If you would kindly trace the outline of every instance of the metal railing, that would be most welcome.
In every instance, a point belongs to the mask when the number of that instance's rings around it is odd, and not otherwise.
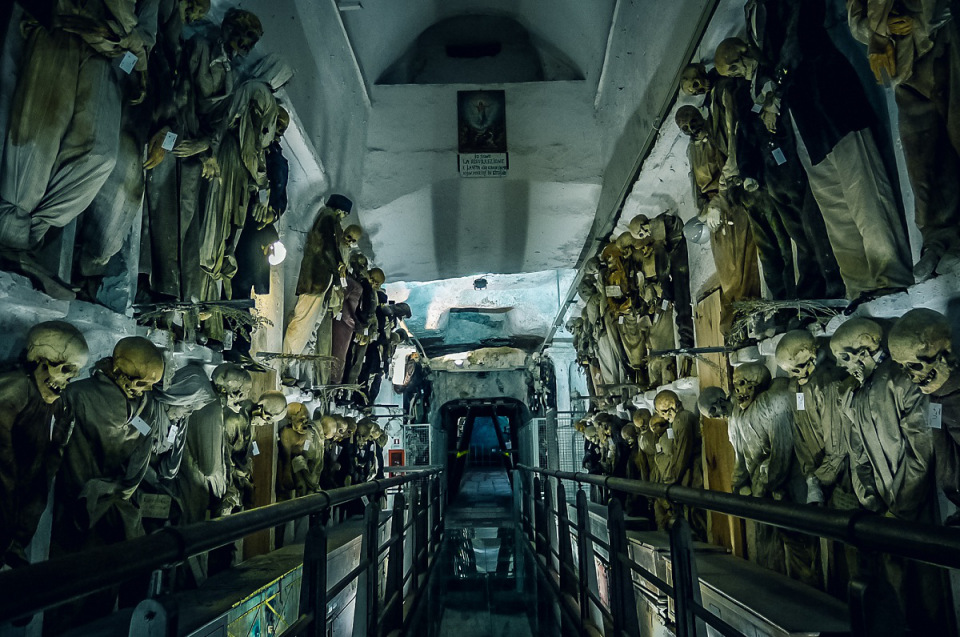
[[[739,637],[744,635],[703,605],[689,522],[679,515],[669,532],[673,586],[633,561],[629,555],[624,514],[620,499],[612,498],[607,507],[607,542],[591,533],[587,493],[579,486],[589,484],[617,492],[667,500],[673,504],[709,510],[851,545],[865,552],[891,554],[945,568],[960,568],[960,529],[894,520],[861,510],[826,509],[699,489],[575,472],[547,470],[518,465],[524,479],[515,480],[518,529],[525,532],[534,545],[537,565],[559,600],[564,634],[587,635],[591,607],[597,610],[614,635],[640,635],[633,577],[634,573],[675,601],[676,633],[677,637],[705,637],[707,625],[724,637]],[[851,634],[860,637],[875,636],[875,627],[889,617],[890,625],[899,625],[898,611],[878,603],[877,589],[886,585],[876,574],[864,573],[851,582],[849,603]],[[609,605],[597,597],[593,546],[604,548],[609,558]],[[575,521],[568,520],[564,480],[577,484]],[[548,478],[556,478],[556,493],[548,487]],[[572,535],[577,537],[577,555],[573,556]]]
[[[178,631],[176,601],[170,591],[161,590],[162,573],[183,563],[189,558],[225,546],[254,533],[305,517],[310,519],[305,543],[300,599],[300,617],[283,632],[284,637],[295,635],[326,636],[327,601],[358,579],[355,635],[378,637],[404,628],[404,590],[411,579],[410,591],[417,595],[424,585],[442,536],[443,490],[440,468],[392,468],[388,472],[401,475],[310,495],[213,520],[177,527],[165,527],[147,536],[0,573],[0,623],[20,619],[115,586],[134,577],[154,573],[150,594],[133,612],[129,635],[177,635]],[[327,529],[323,521],[333,507],[363,498],[370,498],[365,506],[360,563],[340,580],[327,588]],[[394,488],[390,540],[379,546],[381,496]],[[380,557],[388,551],[386,591],[382,608],[378,596]],[[404,576],[404,546],[407,532],[413,530],[412,570]],[[407,499],[401,487],[406,487],[410,495],[409,521]]]

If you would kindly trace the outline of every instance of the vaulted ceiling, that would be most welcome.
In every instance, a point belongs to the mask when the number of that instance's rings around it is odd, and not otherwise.
[[[252,0],[240,3],[262,16],[266,33],[261,48],[281,52],[299,68],[288,90],[299,127],[323,164],[325,192],[311,192],[306,198],[315,203],[330,192],[341,192],[354,199],[356,216],[367,234],[360,246],[387,274],[397,301],[410,296],[421,337],[442,347],[466,347],[483,339],[532,341],[545,336],[578,262],[594,247],[593,237],[615,214],[632,182],[644,144],[655,136],[662,107],[672,99],[677,72],[690,56],[689,44],[700,19],[713,3],[708,0],[549,0],[292,0],[288,3]],[[457,92],[480,89],[504,90],[509,168],[504,178],[464,178],[458,172]],[[474,321],[448,315],[468,312],[473,278],[495,274],[497,294],[483,296],[483,316]],[[291,232],[302,233],[309,227],[310,212],[299,225],[292,221]],[[522,306],[527,313],[521,320],[505,318]],[[504,320],[490,320],[490,313],[503,308]],[[537,281],[550,282],[549,303],[546,294]],[[567,286],[556,294],[557,280]]]

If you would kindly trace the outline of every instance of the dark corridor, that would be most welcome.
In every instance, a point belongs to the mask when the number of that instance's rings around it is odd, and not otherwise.
[[[441,414],[447,433],[448,447],[447,451],[448,489],[451,498],[456,498],[465,482],[465,475],[473,468],[493,469],[496,474],[505,478],[508,493],[516,463],[517,432],[525,406],[517,400],[472,400],[449,403],[442,408]]]

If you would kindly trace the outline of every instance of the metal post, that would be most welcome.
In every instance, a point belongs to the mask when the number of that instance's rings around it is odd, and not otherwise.
[[[428,567],[429,539],[429,526],[430,522],[429,517],[429,483],[421,483],[419,491],[419,502],[416,508],[417,525],[417,543],[419,547],[415,559],[418,563],[418,574],[426,574]]]
[[[589,510],[586,492],[582,488],[578,490],[576,498],[577,512],[578,562],[578,571],[579,575],[578,582],[578,599],[580,606],[581,624],[586,625],[590,618],[589,608],[591,603],[588,592],[592,589],[598,593],[597,579],[595,567],[593,543],[590,534],[590,525]]]
[[[559,585],[562,598],[576,599],[578,592],[577,578],[574,573],[574,562],[572,552],[571,536],[565,491],[562,481],[558,480],[556,493],[559,565]],[[568,614],[561,611],[560,615],[561,631],[563,635],[581,635],[582,622],[579,626],[574,624]],[[558,604],[567,604],[567,599],[559,599]]]
[[[671,555],[676,607],[677,637],[705,637],[707,633],[704,622],[695,615],[693,604],[701,604],[700,583],[693,551],[689,523],[683,517],[676,517],[670,532]]]
[[[572,597],[576,597],[578,589],[576,579],[573,575],[574,564],[569,521],[565,492],[562,482],[558,480],[556,500],[557,504],[558,526],[559,575],[559,584],[561,592]]]
[[[312,614],[313,620],[304,635],[308,637],[324,637],[326,632],[327,594],[327,533],[319,516],[314,515],[310,517],[310,524],[305,541],[300,597],[300,616]]]
[[[529,473],[525,472],[522,482],[521,495],[521,518],[523,525],[521,530],[530,535],[532,532],[532,510],[531,502],[533,498],[532,493],[532,479],[528,482]]]
[[[613,618],[613,635],[639,635],[637,608],[631,571],[619,557],[627,554],[628,549],[625,524],[622,503],[617,497],[609,500],[607,521],[609,544],[609,553],[611,614]]]
[[[439,480],[431,480],[430,484],[431,506],[431,534],[430,549],[431,553],[437,550],[440,546],[442,527],[440,493]]]
[[[391,538],[395,543],[389,548],[387,578],[385,596],[385,603],[390,604],[385,610],[383,625],[383,632],[400,629],[403,622],[403,599],[404,549],[405,500],[404,493],[400,492],[395,495],[391,524]]]
[[[545,546],[546,535],[545,514],[543,507],[543,494],[541,488],[541,482],[540,478],[535,476],[533,483],[533,529],[536,552],[538,556],[547,556],[547,549]]]
[[[371,499],[365,507],[364,527],[361,546],[361,560],[367,561],[367,566],[360,574],[358,578],[355,615],[353,631],[353,637],[374,637],[377,633],[378,597],[378,581],[379,561],[378,557],[379,529],[379,518],[380,508],[378,499]]]
[[[410,503],[410,517],[411,527],[410,531],[413,539],[413,551],[411,557],[411,590],[416,591],[419,587],[419,577],[426,572],[421,568],[420,555],[425,548],[421,542],[422,536],[421,530],[423,523],[420,516],[421,506],[421,497],[420,488],[415,484],[411,484],[410,495],[409,499]]]
[[[546,548],[545,557],[545,565],[548,571],[553,572],[553,548],[557,545],[556,529],[554,518],[553,491],[550,488],[550,478],[545,478],[543,484],[543,498],[544,502],[543,509],[544,513],[543,518],[543,530]]]
[[[852,635],[856,637],[870,637],[876,635],[907,635],[907,625],[894,590],[880,572],[880,556],[875,554],[864,554],[861,560],[862,572],[850,582],[848,588]]]

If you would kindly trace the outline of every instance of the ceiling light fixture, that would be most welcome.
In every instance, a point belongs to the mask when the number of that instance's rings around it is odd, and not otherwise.
[[[285,259],[287,252],[285,246],[279,241],[277,241],[271,245],[268,254],[268,261],[271,266],[276,266],[281,264]]]

